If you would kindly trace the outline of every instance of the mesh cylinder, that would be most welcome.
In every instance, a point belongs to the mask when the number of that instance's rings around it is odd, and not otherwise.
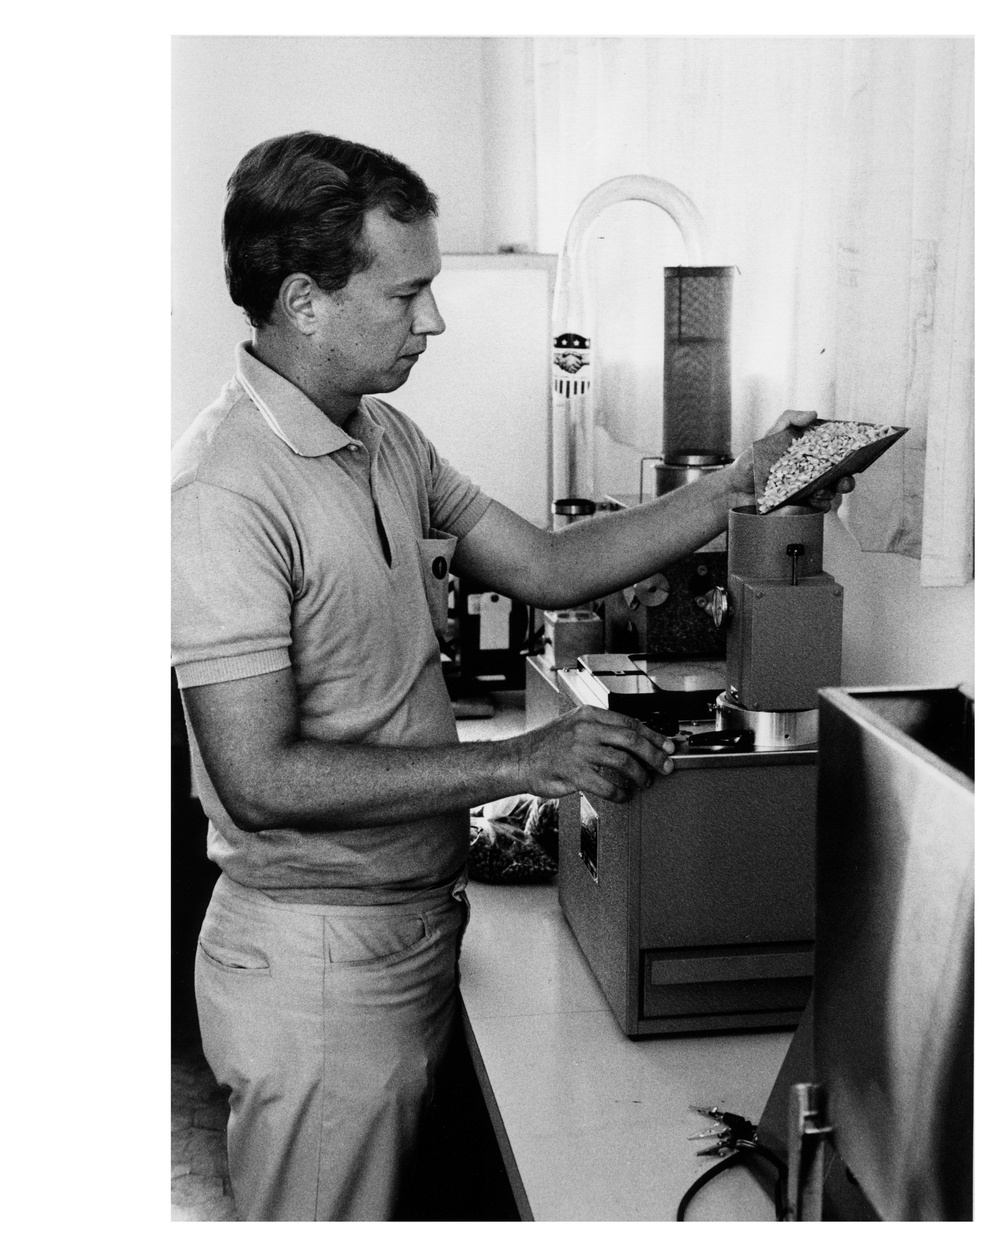
[[[664,270],[665,290],[664,416],[663,460],[669,463],[684,454],[699,453],[729,456],[731,445],[731,378],[730,335],[733,267],[669,267]]]

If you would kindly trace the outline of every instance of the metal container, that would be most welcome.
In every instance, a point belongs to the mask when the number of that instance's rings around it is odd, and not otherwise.
[[[670,462],[660,461],[654,465],[655,489],[656,495],[660,496],[696,480],[709,473],[717,471],[733,461],[731,457],[717,453],[691,452],[676,455]]]
[[[594,515],[597,509],[595,501],[590,499],[573,497],[568,497],[555,500],[551,506],[553,518],[553,528],[558,531],[572,523]]]
[[[824,1087],[835,1149],[881,1218],[889,1221],[972,1219],[973,821],[973,701],[956,688],[825,689],[821,695],[817,846],[817,929],[815,999],[815,1081]]]
[[[785,750],[815,745],[818,739],[819,722],[817,709],[786,711],[752,711],[737,704],[724,692],[716,699],[716,724],[718,730],[727,732],[750,731],[756,748],[762,750]]]
[[[824,526],[824,512],[804,505],[779,508],[763,517],[751,506],[733,509],[729,515],[729,572],[765,580],[790,581],[792,574],[792,560],[787,548],[792,545],[802,546],[803,550],[797,561],[797,571],[800,578],[822,574]]]
[[[760,517],[751,506],[730,511],[729,544],[727,671],[729,699],[749,712],[790,713],[816,709],[819,687],[836,685],[840,681],[843,607],[843,588],[822,569],[823,541],[823,513],[799,505]]]

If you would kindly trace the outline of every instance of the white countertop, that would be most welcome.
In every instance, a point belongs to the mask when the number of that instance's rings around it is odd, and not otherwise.
[[[696,1155],[706,1143],[687,1140],[712,1124],[689,1109],[691,1105],[715,1105],[758,1122],[793,1034],[789,1031],[629,1039],[621,1033],[560,909],[555,886],[494,886],[472,883],[468,889],[473,912],[461,956],[461,987],[470,1045],[523,1218],[539,1221],[674,1221],[681,1195],[718,1159]],[[773,1205],[744,1167],[738,1166],[710,1181],[689,1206],[687,1220],[774,1221]]]

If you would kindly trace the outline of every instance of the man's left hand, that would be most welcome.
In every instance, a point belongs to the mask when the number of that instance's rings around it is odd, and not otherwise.
[[[750,506],[756,502],[753,466],[753,450],[751,445],[738,457],[731,467],[731,479],[733,490],[730,507]],[[835,510],[839,507],[842,495],[853,491],[855,484],[853,476],[845,476],[838,481],[835,489],[826,488],[816,492],[807,499],[808,505],[824,512]],[[817,412],[810,410],[785,410],[765,437],[793,425],[801,427],[808,426],[817,418]]]

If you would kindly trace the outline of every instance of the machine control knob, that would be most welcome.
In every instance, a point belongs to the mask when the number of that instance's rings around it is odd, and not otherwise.
[[[717,628],[721,626],[725,619],[728,611],[728,599],[726,589],[720,586],[715,586],[707,594],[696,599],[696,603],[708,613]]]
[[[786,554],[791,558],[791,584],[796,587],[799,583],[799,561],[805,554],[805,546],[800,543],[789,543],[786,548]]]
[[[629,606],[641,605],[645,607],[658,607],[666,601],[670,594],[670,585],[666,577],[661,573],[656,573],[632,585],[629,590],[634,598],[635,603]],[[629,598],[628,590],[625,597]]]

